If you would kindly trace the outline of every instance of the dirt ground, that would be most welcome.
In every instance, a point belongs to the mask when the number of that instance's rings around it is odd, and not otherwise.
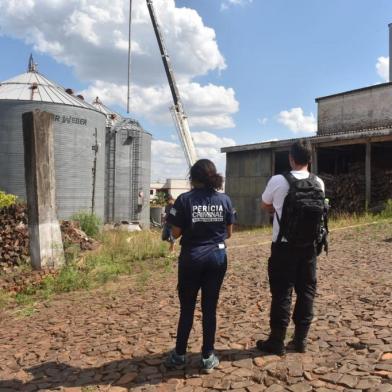
[[[254,348],[255,341],[267,335],[270,297],[266,272],[266,263],[269,253],[269,236],[259,232],[235,234],[229,242],[229,268],[222,290],[218,313],[217,351],[222,363],[211,375],[201,375],[198,368],[201,343],[201,313],[197,310],[189,344],[188,365],[185,371],[166,371],[161,362],[173,346],[179,307],[176,292],[176,272],[153,277],[143,289],[132,277],[123,278],[96,291],[71,293],[59,296],[47,303],[40,304],[32,315],[22,318],[12,311],[0,312],[0,392],[65,390],[70,392],[113,391],[199,391],[228,390],[253,392],[266,390],[270,392],[287,391],[297,392],[318,391],[392,391],[392,223],[333,231],[329,256],[319,258],[318,274],[319,286],[316,301],[316,316],[310,335],[309,351],[305,354],[289,353],[283,357],[263,355]],[[293,334],[291,326],[287,339]]]

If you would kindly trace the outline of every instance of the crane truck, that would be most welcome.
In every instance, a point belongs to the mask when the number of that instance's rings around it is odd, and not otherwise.
[[[185,156],[188,166],[190,167],[197,161],[197,156],[195,146],[191,134],[188,122],[180,96],[173,70],[160,27],[157,19],[156,14],[152,0],[146,0],[149,13],[159,48],[172,96],[173,100],[173,105],[170,109]],[[131,14],[131,4],[130,6],[130,16]]]

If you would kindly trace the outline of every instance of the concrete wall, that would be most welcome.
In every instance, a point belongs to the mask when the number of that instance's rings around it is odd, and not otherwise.
[[[244,226],[259,226],[269,223],[269,219],[268,215],[260,210],[261,194],[265,188],[266,184],[272,173],[271,166],[271,150],[256,150],[249,151],[226,153],[226,179],[225,192],[229,195],[232,200],[234,208],[237,210],[237,224]]]
[[[387,127],[392,125],[392,84],[385,84],[329,97],[322,98],[318,100],[318,134],[322,135],[333,132],[343,132],[380,127]]]

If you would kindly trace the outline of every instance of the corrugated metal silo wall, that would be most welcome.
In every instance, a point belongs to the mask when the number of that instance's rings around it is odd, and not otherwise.
[[[110,152],[108,142],[106,149],[107,159],[105,191],[106,199],[106,220],[115,222],[124,221],[139,222],[143,228],[149,228],[150,220],[149,200],[151,169],[151,136],[139,128],[129,129],[128,124],[123,128],[120,127],[116,129],[116,136],[112,135],[111,141],[115,140],[115,145]],[[110,158],[113,153],[115,156],[115,162]],[[115,168],[111,170],[110,161]],[[111,180],[114,171],[114,181]],[[107,143],[111,137],[107,136]],[[114,185],[114,192],[112,188]]]
[[[254,151],[245,151],[226,153],[226,172],[225,191],[231,198],[233,205],[237,212],[237,224],[244,226],[260,226],[269,223],[269,216],[260,210],[261,195],[272,172],[271,167],[272,165],[271,150],[256,150]]]
[[[25,199],[24,161],[22,119],[22,114],[36,109],[53,113],[55,117],[54,128],[54,150],[56,177],[56,201],[59,219],[66,219],[76,212],[83,210],[91,211],[93,180],[92,172],[94,155],[92,147],[95,143],[94,131],[97,130],[99,149],[97,155],[95,213],[103,219],[104,215],[104,184],[105,156],[104,152],[105,140],[105,125],[106,119],[104,115],[96,111],[77,107],[48,103],[4,100],[0,102],[0,188]]]
[[[140,217],[141,225],[145,228],[150,228],[150,196],[151,174],[151,142],[152,136],[145,132],[141,132],[141,143],[140,170],[140,188],[142,191],[144,196],[142,202],[142,209],[140,213]]]
[[[114,222],[125,221],[133,221],[135,220],[131,213],[130,208],[133,198],[132,192],[130,186],[130,180],[132,168],[132,164],[130,155],[131,153],[133,140],[128,135],[128,129],[119,129],[116,134],[115,170],[114,209]]]

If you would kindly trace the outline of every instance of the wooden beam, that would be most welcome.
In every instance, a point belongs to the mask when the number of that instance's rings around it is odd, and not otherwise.
[[[271,176],[275,175],[275,151],[273,150],[271,150]]]
[[[333,141],[325,142],[316,142],[313,144],[320,148],[325,148],[337,146],[342,146],[360,144],[364,144],[370,141],[371,142],[379,142],[392,141],[392,136],[378,136],[374,137],[363,137],[356,139],[350,139]]]
[[[318,174],[318,160],[317,147],[314,145],[312,145],[312,149],[311,164],[311,169],[312,173],[317,174]]]
[[[365,169],[365,173],[366,193],[366,199],[365,197],[366,203],[366,208],[368,208],[371,202],[371,143],[368,142],[366,145]]]

